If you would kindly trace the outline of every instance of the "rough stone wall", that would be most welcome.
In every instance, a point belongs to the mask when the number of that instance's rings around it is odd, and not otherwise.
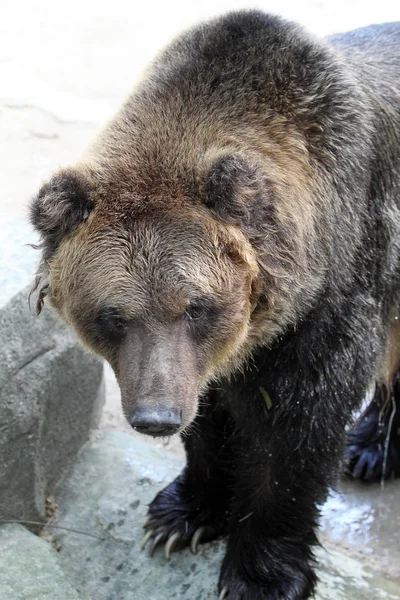
[[[0,519],[42,520],[45,514],[45,499],[65,467],[70,465],[82,445],[87,441],[91,428],[97,425],[104,401],[103,368],[101,362],[86,352],[51,310],[45,309],[38,319],[28,307],[28,290],[23,290],[0,310]]]

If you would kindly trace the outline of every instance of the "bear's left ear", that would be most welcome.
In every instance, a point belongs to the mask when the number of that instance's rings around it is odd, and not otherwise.
[[[257,167],[254,167],[240,155],[228,155],[216,159],[209,171],[205,191],[205,204],[219,219],[227,223],[240,226],[243,232],[250,237],[258,232],[263,223],[267,222],[267,214],[271,209],[271,187]]]
[[[52,178],[49,182],[43,185],[38,194],[33,200],[30,207],[30,221],[42,238],[43,261],[47,262],[55,252],[63,238],[70,233],[82,222],[86,219],[93,207],[93,202],[91,198],[91,186],[84,176],[73,170],[63,170]]]

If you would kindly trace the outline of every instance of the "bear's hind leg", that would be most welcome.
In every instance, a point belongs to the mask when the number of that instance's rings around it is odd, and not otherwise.
[[[202,398],[199,414],[190,427],[190,431],[182,436],[188,462],[181,474],[154,498],[149,506],[148,517],[144,525],[146,533],[141,546],[145,547],[150,542],[150,554],[153,554],[157,546],[165,543],[165,554],[168,560],[172,551],[188,546],[195,552],[199,543],[207,542],[220,537],[226,533],[228,510],[230,499],[230,469],[232,460],[229,449],[233,431],[233,423],[216,390],[211,390],[206,398]]]
[[[344,457],[345,472],[352,478],[367,481],[386,479],[400,475],[400,321],[397,316],[391,320],[387,334],[385,351],[379,364],[374,398],[347,436],[347,445]]]
[[[374,398],[347,436],[347,446],[344,457],[345,471],[351,478],[366,481],[371,481],[400,476],[400,373],[398,371],[395,379],[389,390],[383,385],[377,385]]]

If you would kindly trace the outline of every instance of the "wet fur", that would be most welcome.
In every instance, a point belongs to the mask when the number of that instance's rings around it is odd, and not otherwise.
[[[75,223],[58,199],[44,191],[33,204],[32,221],[44,237],[43,280],[49,299],[92,349],[106,356],[118,371],[112,343],[98,345],[90,335],[96,301],[108,290],[132,317],[147,303],[138,284],[132,288],[132,257],[141,252],[145,278],[159,246],[150,244],[157,223],[166,230],[184,217],[202,225],[205,251],[196,231],[187,229],[193,253],[185,268],[222,303],[221,289],[225,286],[233,308],[229,320],[241,315],[241,325],[210,326],[209,342],[197,341],[205,355],[201,382],[202,402],[192,426],[184,435],[188,464],[179,479],[161,492],[150,506],[148,531],[162,533],[160,542],[177,533],[177,546],[185,546],[199,527],[205,527],[203,541],[228,534],[227,550],[218,587],[229,590],[230,600],[301,600],[312,595],[316,581],[312,548],[316,541],[318,508],[337,472],[345,443],[345,428],[369,385],[378,377],[378,366],[386,352],[390,325],[397,315],[400,287],[399,128],[399,24],[377,26],[330,38],[329,44],[315,41],[296,26],[258,12],[232,14],[192,30],[170,45],[156,60],[137,89],[75,169],[77,183],[84,181],[88,201],[80,202]],[[42,219],[43,194],[51,215],[58,214],[58,230],[53,218]],[[169,242],[176,258],[184,238]],[[226,266],[226,272],[215,273],[215,264]],[[206,266],[195,270],[199,256]],[[148,237],[139,227],[148,223]]]

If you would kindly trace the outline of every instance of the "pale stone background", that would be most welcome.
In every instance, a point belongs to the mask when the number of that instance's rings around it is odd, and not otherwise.
[[[2,0],[0,7],[0,176],[1,186],[0,214],[24,216],[27,201],[40,183],[53,169],[75,159],[102,123],[112,115],[146,64],[156,51],[182,29],[202,19],[233,9],[257,7],[298,21],[320,36],[373,23],[400,19],[400,3],[395,0],[260,0],[254,3],[247,0],[205,0],[201,2],[190,0],[149,1],[121,0]]]

